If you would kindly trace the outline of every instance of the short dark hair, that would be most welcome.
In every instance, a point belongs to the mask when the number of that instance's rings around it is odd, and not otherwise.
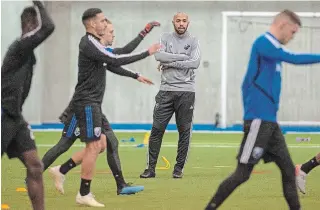
[[[90,8],[85,11],[84,12],[82,16],[82,21],[84,24],[84,20],[85,21],[96,16],[97,14],[102,13],[102,10],[98,8]]]
[[[286,10],[288,9],[284,10],[280,13],[287,16],[293,23],[297,24],[301,27],[302,25],[300,17],[294,12],[290,10]]]
[[[20,17],[21,17],[21,27],[23,28],[27,26],[28,24],[32,24],[34,25],[38,24],[37,17],[37,13],[35,8],[31,6],[30,7],[26,7],[23,11]]]

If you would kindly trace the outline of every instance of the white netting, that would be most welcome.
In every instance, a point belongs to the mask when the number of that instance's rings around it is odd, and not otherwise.
[[[252,44],[257,37],[268,30],[272,21],[273,17],[229,17],[227,24],[228,31],[227,46],[228,53],[227,82],[227,123],[231,124],[242,120],[242,115],[241,84],[246,71],[251,48]],[[295,66],[288,64],[284,64],[282,75],[282,93],[279,114],[279,121],[299,122],[304,121],[313,121],[320,122],[320,65],[304,66]],[[294,39],[286,48],[294,52],[316,53],[320,53],[320,17],[308,18],[301,17],[303,26]]]

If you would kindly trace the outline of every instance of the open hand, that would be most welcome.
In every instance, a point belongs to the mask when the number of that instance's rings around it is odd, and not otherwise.
[[[143,76],[139,76],[137,79],[138,81],[146,84],[153,85],[154,83],[149,79]]]

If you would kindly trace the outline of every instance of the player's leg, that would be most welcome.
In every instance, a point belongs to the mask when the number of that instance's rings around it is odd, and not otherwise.
[[[27,178],[31,180],[28,183],[28,193],[34,210],[43,210],[44,208],[43,178],[42,180],[43,167],[41,162],[37,155],[36,148],[33,135],[31,130],[27,123],[22,119],[14,119],[10,117],[4,113],[2,113],[1,120],[1,151],[2,155],[6,152],[9,158],[19,158],[25,165],[27,169]]]
[[[60,168],[60,172],[65,175],[72,169],[77,166],[81,164],[85,155],[86,150],[85,148],[73,154],[70,159],[63,163]],[[106,136],[103,134],[101,134],[100,141],[100,153],[104,152],[104,151],[106,148]]]
[[[317,155],[310,160],[301,165],[296,165],[296,180],[297,186],[300,192],[301,192],[304,194],[306,193],[305,186],[306,186],[306,182],[307,174],[315,168],[320,165],[320,153],[317,154]]]
[[[28,193],[34,210],[41,210],[45,209],[44,206],[44,195],[43,176],[42,178],[43,170],[43,166],[39,157],[36,150],[32,150],[25,152],[22,154],[22,158],[23,162],[27,169],[27,183]]]
[[[57,158],[67,151],[69,150],[69,149],[74,143],[77,138],[76,136],[73,136],[70,138],[62,136],[57,144],[49,150],[48,150],[44,156],[43,155],[42,161],[44,165],[44,170],[47,170]]]
[[[290,210],[300,210],[300,203],[296,186],[295,177],[295,167],[292,160],[283,135],[279,126],[278,127],[274,133],[273,138],[268,147],[271,154],[272,160],[276,163],[280,170],[282,175],[282,179],[283,191],[285,198],[289,206]]]
[[[106,136],[107,143],[106,156],[108,164],[111,170],[116,182],[118,190],[122,186],[126,184],[122,173],[120,160],[118,152],[118,140],[113,131],[111,128],[110,124],[106,117],[103,115],[102,123],[103,125],[103,129]]]
[[[126,184],[124,177],[122,172],[120,159],[118,151],[118,140],[113,131],[111,129],[104,132],[106,133],[107,143],[106,156],[107,162],[116,182],[116,183],[118,190],[122,186]]]
[[[62,194],[64,194],[64,187],[63,185],[66,178],[66,176],[65,175],[74,168],[81,164],[84,156],[85,154],[85,149],[83,149],[73,154],[72,157],[65,162],[61,165],[56,166],[49,169],[49,171],[54,180],[55,184],[55,188]],[[101,148],[100,153],[104,151],[106,147],[106,138],[104,134],[102,134],[101,137]]]
[[[249,180],[252,171],[255,165],[251,164],[246,164],[238,163],[236,170],[226,179],[220,184],[217,191],[207,205],[205,209],[208,210],[214,210],[218,208],[232,193],[238,186]]]
[[[9,158],[19,157],[19,158],[24,164],[27,169],[27,177],[28,183],[27,181],[28,194],[32,204],[34,210],[41,210],[45,209],[44,200],[44,195],[43,176],[42,178],[43,170],[43,165],[37,153],[33,134],[28,125],[23,119],[23,121],[15,138],[15,143],[10,145],[8,149],[8,154]]]
[[[89,206],[100,207],[104,207],[104,205],[96,201],[90,190],[91,180],[93,179],[96,162],[98,155],[101,151],[101,137],[102,115],[101,110],[99,106],[86,106],[82,107],[75,107],[75,112],[78,122],[80,129],[80,133],[81,141],[86,143],[85,151],[83,157],[81,165],[81,179],[80,190],[76,198],[77,203]]]
[[[107,144],[106,155],[108,164],[116,182],[117,190],[117,194],[126,194],[126,195],[130,194],[134,194],[143,190],[145,188],[142,186],[131,186],[130,184],[126,183],[122,172],[120,159],[118,149],[118,144],[119,146],[118,140],[111,127],[109,122],[105,116],[103,114],[103,130],[106,136]]]
[[[301,171],[305,172],[307,174],[316,167],[319,166],[320,162],[320,153],[317,154],[317,155],[307,162],[301,165]]]
[[[57,158],[68,150],[74,143],[79,136],[80,132],[78,127],[77,126],[77,120],[75,116],[75,114],[71,114],[67,119],[65,123],[64,124],[64,129],[63,129],[61,137],[58,143],[47,152],[42,159],[42,161],[44,165],[44,170],[46,170]]]
[[[66,117],[66,119],[64,123],[64,129],[63,129],[61,138],[58,143],[47,152],[44,156],[42,160],[42,161],[44,165],[44,170],[46,170],[57,158],[68,150],[74,143],[79,136],[80,135],[80,131],[78,127],[77,126],[77,121],[75,115],[76,114],[70,114],[70,115]],[[71,160],[69,162],[62,167],[60,165],[49,168],[49,172],[54,181],[55,188],[62,194],[64,194],[64,190],[63,183],[64,185],[66,171],[70,170],[77,165]]]
[[[140,176],[140,178],[151,178],[155,177],[155,170],[161,146],[164,133],[167,126],[174,112],[173,92],[167,91],[159,91],[155,98],[156,103],[154,108],[153,117],[153,124],[151,132],[149,139],[147,154],[147,166],[144,172]]]
[[[192,134],[192,124],[194,108],[195,100],[195,92],[176,92],[177,96],[178,96],[177,101],[176,99],[174,103],[176,122],[179,134],[178,148],[177,151],[176,164],[174,168],[173,174],[173,178],[182,178],[183,174],[183,170],[188,157],[190,147],[190,143]]]
[[[206,207],[206,210],[214,210],[218,208],[232,193],[237,187],[248,180],[253,169],[255,164],[257,164],[263,155],[267,144],[272,135],[274,128],[267,123],[263,122],[259,119],[256,119],[252,121],[244,121],[244,134],[238,156],[238,164],[236,169],[234,173],[232,174],[220,184],[217,191]]]

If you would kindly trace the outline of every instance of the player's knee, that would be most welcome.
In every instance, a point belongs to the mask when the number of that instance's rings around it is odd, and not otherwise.
[[[152,132],[152,131],[157,133],[164,133],[167,125],[166,123],[161,123],[156,121],[156,122],[153,123],[153,125],[152,129],[151,134]]]
[[[106,148],[101,147],[99,154],[103,153],[104,152]]]
[[[239,184],[243,183],[249,180],[250,176],[250,173],[248,172],[238,173],[240,172],[236,172],[233,174],[234,180],[235,182]]]
[[[30,178],[37,180],[42,178],[43,168],[43,164],[39,159],[35,159],[31,161],[28,161],[27,165],[26,165],[29,177]]]
[[[243,183],[249,180],[250,176],[250,174],[242,174],[237,177],[239,177],[237,181],[240,183]]]
[[[282,173],[283,179],[283,180],[294,182],[295,180],[295,168],[293,164],[289,164],[289,166],[288,164],[285,170],[285,173]]]
[[[60,154],[62,154],[68,151],[69,149],[72,145],[74,141],[71,139],[67,137],[62,137],[61,139],[55,147],[58,148]]]
[[[98,141],[92,141],[87,143],[86,146],[86,150],[90,152],[90,153],[94,153],[99,154],[99,153],[101,149],[101,145],[100,140]]]
[[[157,142],[161,141],[162,138],[164,134],[165,130],[166,129],[161,128],[161,129],[156,127],[152,127],[151,133],[149,139],[150,144],[152,142]]]
[[[106,134],[107,141],[107,145],[106,145],[108,152],[112,153],[113,152],[118,150],[118,144],[119,146],[118,140],[112,131],[108,131]]]
[[[191,123],[185,123],[187,124],[177,125],[178,131],[180,133],[182,133],[188,131],[189,132],[191,128]]]
[[[114,131],[108,131],[107,133],[106,131],[107,145],[108,147],[109,143],[111,145],[114,147],[118,147],[118,140],[114,133],[112,132]]]

